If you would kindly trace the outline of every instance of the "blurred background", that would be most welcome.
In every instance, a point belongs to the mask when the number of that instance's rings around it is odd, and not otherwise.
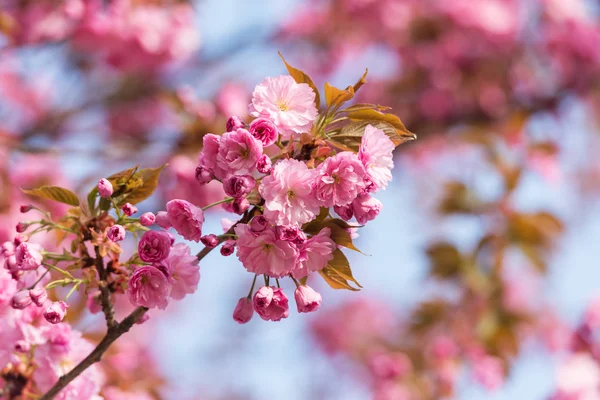
[[[245,118],[252,88],[265,77],[287,73],[276,52],[280,50],[291,64],[310,74],[320,88],[326,81],[342,88],[356,81],[368,66],[370,73],[357,101],[389,105],[419,140],[397,147],[393,184],[378,196],[385,206],[379,217],[360,232],[356,244],[366,254],[349,254],[356,279],[365,287],[359,292],[335,291],[315,280],[309,283],[323,294],[323,306],[316,314],[293,315],[278,324],[255,319],[241,327],[230,318],[238,298],[245,296],[250,278],[236,258],[212,254],[202,261],[199,291],[161,313],[153,310],[150,322],[134,328],[102,363],[108,379],[106,399],[345,399],[410,400],[452,398],[587,400],[600,399],[600,274],[598,266],[600,231],[600,3],[596,0],[218,0],[181,1],[167,0],[3,0],[0,15],[0,240],[11,240],[21,204],[32,202],[18,190],[52,183],[85,192],[98,179],[136,164],[151,167],[169,163],[157,195],[141,204],[140,212],[161,210],[168,199],[181,197],[203,207],[223,195],[213,186],[201,187],[193,176],[204,133],[222,133],[229,115]],[[84,297],[69,315],[72,322],[94,341],[100,337],[103,317],[86,314]],[[208,214],[204,232],[221,233],[222,212]]]

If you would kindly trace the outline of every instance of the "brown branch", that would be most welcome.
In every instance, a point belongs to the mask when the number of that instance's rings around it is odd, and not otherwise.
[[[110,292],[107,281],[108,275],[104,265],[103,257],[100,254],[99,247],[95,245],[96,261],[96,266],[100,280],[99,281],[99,288],[101,293],[100,297],[101,301],[102,309],[106,319],[107,327],[110,329],[117,324],[116,323],[113,305],[110,299]]]
[[[131,327],[143,317],[148,308],[144,307],[138,307],[128,316],[119,323],[117,323],[108,329],[107,333],[101,341],[91,353],[69,372],[61,377],[48,392],[43,395],[39,400],[51,400],[65,387],[89,367],[100,361],[103,355],[108,349],[112,343],[116,341],[120,336],[129,331]]]

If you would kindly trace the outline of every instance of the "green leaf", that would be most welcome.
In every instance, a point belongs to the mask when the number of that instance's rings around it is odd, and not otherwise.
[[[317,109],[320,107],[320,97],[319,92],[316,86],[312,80],[307,74],[300,70],[288,64],[281,53],[282,52],[277,52],[283,61],[289,73],[294,79],[298,83],[306,83],[312,88],[315,93],[315,101]]]
[[[395,147],[407,141],[414,140],[416,139],[416,135],[408,130],[396,115],[389,113],[383,113],[375,109],[362,109],[364,110],[351,111],[347,112],[347,117],[352,121],[359,121],[366,122],[365,126],[370,124],[379,128],[385,131],[395,145]],[[377,125],[384,126],[391,126],[395,132],[391,131],[389,127],[384,128]]]
[[[324,88],[325,97],[327,106],[330,107],[340,106],[347,101],[352,99],[354,96],[354,90],[352,86],[348,86],[347,88],[343,90],[330,85],[329,83],[325,83]]]
[[[166,165],[156,168],[145,168],[140,170],[135,173],[134,177],[141,180],[141,185],[134,188],[131,192],[127,193],[123,199],[119,202],[119,206],[123,205],[128,202],[132,204],[136,204],[146,199],[152,195],[157,188],[160,175]]]
[[[365,103],[358,103],[342,110],[340,111],[343,112],[352,112],[366,110],[373,110],[384,111],[391,110],[391,107],[387,106],[383,106],[375,104]]]
[[[37,189],[27,190],[22,189],[22,192],[28,195],[40,197],[45,199],[57,201],[66,204],[74,206],[79,206],[80,202],[76,194],[67,189],[61,187],[55,186],[43,186]]]
[[[319,273],[329,285],[334,289],[345,289],[353,291],[359,291],[362,287],[355,278],[354,278],[348,261],[344,254],[338,249],[333,252],[334,258],[330,260],[327,266],[319,271]],[[359,288],[352,286],[348,281],[355,283]]]

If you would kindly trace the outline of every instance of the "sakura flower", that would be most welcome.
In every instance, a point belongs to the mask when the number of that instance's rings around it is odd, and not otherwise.
[[[202,150],[199,157],[199,164],[203,167],[208,170],[207,172],[212,174],[219,179],[224,178],[226,174],[224,170],[218,166],[217,159],[219,152],[221,137],[213,134],[208,134],[203,137],[203,145]],[[204,175],[207,173],[205,171]]]
[[[341,152],[327,159],[317,167],[318,174],[316,179],[315,190],[316,197],[324,207],[343,206],[352,202],[365,186],[364,182],[365,170],[362,163],[356,155],[350,152]]]
[[[107,236],[111,241],[116,242],[124,240],[126,233],[125,228],[121,225],[116,224],[110,227],[107,232]]]
[[[17,246],[15,253],[16,262],[16,266],[22,270],[34,270],[38,268],[42,263],[43,257],[41,253],[43,249],[40,245],[24,242]]]
[[[201,229],[204,221],[203,210],[186,201],[179,199],[168,201],[167,206],[167,215],[170,223],[175,230],[187,240],[198,242],[202,235]]]
[[[239,299],[239,300],[234,310],[233,315],[233,319],[240,324],[244,324],[250,321],[253,315],[254,311],[253,307],[252,302],[249,298],[246,297]]]
[[[147,231],[142,236],[138,245],[138,253],[141,260],[145,262],[159,262],[168,257],[171,245],[171,240],[167,232],[163,231]]]
[[[168,296],[171,289],[167,277],[160,269],[153,266],[144,266],[135,270],[129,281],[127,293],[130,301],[133,305],[151,308],[157,307],[164,310],[168,304]]]
[[[292,274],[297,279],[307,276],[309,273],[318,271],[325,267],[330,260],[333,259],[333,253],[336,249],[336,245],[332,239],[330,238],[331,232],[330,228],[323,228],[318,234],[307,240],[299,250],[298,263]]]
[[[312,220],[319,211],[319,204],[313,193],[314,171],[309,169],[304,162],[291,159],[278,161],[271,174],[263,179],[258,191],[265,200],[265,209],[264,216],[272,223],[276,225],[286,225],[303,224]]]
[[[307,313],[317,311],[321,304],[322,298],[320,294],[313,289],[308,286],[302,285],[295,290],[294,296],[297,305],[297,309],[299,313]]]
[[[368,194],[360,194],[352,203],[352,207],[353,213],[358,223],[363,225],[372,220],[377,216],[383,207],[383,204],[377,199],[373,197]]]
[[[43,317],[49,322],[53,324],[57,324],[62,321],[66,314],[68,306],[64,301],[57,301],[59,302],[54,302],[48,306],[44,312]]]
[[[170,297],[179,300],[185,297],[186,294],[190,294],[196,291],[200,279],[200,275],[197,257],[190,254],[190,248],[181,242],[171,248],[169,255],[166,259],[162,261],[160,265],[165,267],[168,273],[171,286]]]
[[[358,154],[358,157],[365,167],[370,178],[376,189],[385,188],[392,178],[391,171],[393,167],[393,155],[394,145],[390,138],[381,130],[371,125],[367,125],[365,132],[362,138]]]
[[[298,254],[298,251],[293,243],[279,239],[275,229],[271,227],[267,227],[259,233],[255,232],[246,224],[238,224],[235,228],[235,232],[238,237],[237,246],[237,256],[248,271],[258,274],[266,274],[273,277],[281,277],[289,274],[295,267]]]
[[[249,112],[251,116],[267,118],[274,122],[280,132],[288,136],[294,133],[299,133],[308,132],[317,116],[318,112],[315,105],[315,93],[311,87],[304,83],[296,83],[294,79],[289,74],[276,77],[268,77],[255,87],[249,107]]]
[[[249,131],[257,140],[261,141],[264,147],[270,146],[276,142],[278,138],[278,133],[277,128],[274,123],[270,120],[266,118],[258,118],[251,122],[249,127]]]
[[[261,142],[253,137],[246,129],[238,129],[237,131],[227,132],[220,137],[219,150],[217,157],[217,167],[231,174],[240,175],[251,173],[256,167],[257,162],[263,154],[263,147]]]
[[[289,310],[288,299],[282,289],[265,286],[259,289],[255,294],[253,300],[254,309],[263,320],[278,321],[284,318],[287,318],[289,314]]]

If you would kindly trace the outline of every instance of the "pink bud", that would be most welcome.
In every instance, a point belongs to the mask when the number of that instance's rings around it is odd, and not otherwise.
[[[57,324],[63,320],[66,314],[68,306],[64,301],[57,301],[59,302],[54,302],[44,311],[43,315],[45,319],[49,322],[53,324]]]
[[[244,324],[250,321],[253,315],[254,311],[252,303],[250,299],[246,297],[239,299],[239,300],[234,310],[233,315],[233,319],[240,324]]]
[[[29,237],[28,235],[20,233],[19,233],[14,237],[13,242],[15,246],[18,246],[22,243],[28,242],[30,238]]]
[[[220,252],[223,256],[229,256],[234,253],[236,242],[235,240],[226,240],[221,247]]]
[[[270,174],[272,170],[272,163],[269,157],[265,154],[263,154],[258,160],[256,166],[257,170],[261,173],[266,174]]]
[[[102,307],[100,297],[100,291],[96,290],[95,292],[89,294],[87,300],[86,305],[91,314],[95,314],[99,313],[102,309]]]
[[[11,306],[12,308],[21,310],[26,308],[30,306],[32,303],[32,301],[27,291],[21,291],[16,293],[13,297],[11,301]]]
[[[217,236],[213,234],[209,234],[209,235],[202,236],[200,240],[201,240],[202,244],[208,248],[212,248],[211,249],[215,247],[219,244],[219,240]]]
[[[17,267],[22,270],[36,270],[41,264],[43,260],[42,247],[36,244],[32,244],[27,242],[22,242],[16,249],[15,255]]]
[[[350,205],[342,206],[334,206],[334,210],[343,220],[348,221],[353,217],[353,211],[351,203]]]
[[[34,288],[29,291],[29,295],[31,299],[36,306],[41,307],[45,303],[48,298],[45,288],[41,287],[37,288]]]
[[[28,224],[24,222],[19,222],[16,226],[16,230],[18,233],[22,233],[26,231],[28,227]]]
[[[122,210],[126,216],[130,216],[136,213],[137,213],[138,210],[136,206],[131,204],[132,203],[126,203],[126,204],[122,206]]]
[[[199,183],[204,185],[205,184],[209,183],[214,178],[214,174],[213,170],[203,165],[200,165],[196,167],[195,175],[196,179]]]
[[[250,227],[252,231],[258,233],[263,231],[269,224],[266,218],[262,215],[254,216],[250,223]]]
[[[27,205],[21,205],[20,208],[20,212],[22,213],[26,213],[30,211],[33,207],[33,206],[29,204]]]
[[[360,194],[352,203],[352,207],[354,215],[359,224],[363,225],[372,220],[378,215],[383,206],[381,202],[375,198],[367,194]]]
[[[232,197],[237,198],[245,196],[251,192],[255,185],[255,179],[249,175],[243,175],[239,176],[235,175],[229,175],[223,183],[223,188],[226,194]]]
[[[236,130],[241,128],[245,128],[245,124],[240,117],[236,116],[233,116],[229,117],[226,123],[226,131],[229,132],[236,131]]]
[[[277,128],[274,123],[270,120],[266,118],[258,118],[251,122],[248,130],[257,140],[261,141],[264,147],[270,146],[277,141],[278,137],[278,132]]]
[[[152,225],[156,222],[156,217],[153,213],[149,212],[145,212],[147,213],[142,214],[139,219],[140,224],[147,227]]]
[[[303,285],[296,288],[294,295],[297,306],[298,313],[307,313],[315,311],[320,307],[322,300],[321,295],[308,286]]]
[[[253,306],[255,310],[263,320],[280,321],[280,320],[289,316],[289,310],[288,299],[282,289],[266,286],[262,286],[255,294],[253,298]]]
[[[168,215],[166,211],[160,211],[156,214],[155,219],[155,223],[164,229],[168,229],[171,228],[171,224],[169,221]]]
[[[124,227],[120,225],[114,225],[109,228],[107,232],[107,236],[111,241],[116,242],[122,241],[125,238],[126,232]]]
[[[100,179],[97,186],[100,196],[104,198],[109,198],[112,196],[113,192],[113,187],[111,183],[111,182],[104,178]]]
[[[31,347],[30,343],[24,340],[18,340],[15,344],[15,351],[19,353],[27,353],[30,351]]]
[[[232,211],[236,214],[241,215],[245,213],[250,207],[250,204],[247,198],[236,198],[232,203]]]

